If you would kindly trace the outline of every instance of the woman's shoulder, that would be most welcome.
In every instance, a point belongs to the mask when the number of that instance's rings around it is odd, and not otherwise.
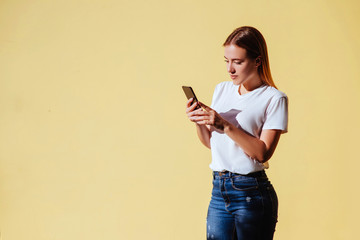
[[[286,98],[287,100],[287,94],[282,91],[281,91],[274,87],[270,86],[266,86],[265,91],[267,96],[275,99]]]
[[[218,83],[215,88],[215,92],[217,92],[222,91],[220,92],[227,91],[233,89],[234,85],[233,85],[232,81],[225,81]]]
[[[216,85],[213,95],[213,103],[217,101],[219,101],[219,99],[232,95],[234,85],[229,81],[223,81],[225,82],[221,82]]]

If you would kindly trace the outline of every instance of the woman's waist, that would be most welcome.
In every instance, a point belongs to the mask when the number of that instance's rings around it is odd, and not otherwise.
[[[223,171],[213,171],[213,178],[215,179],[234,178],[242,178],[245,180],[249,178],[251,178],[262,179],[267,180],[267,176],[264,170],[257,171],[246,174],[244,174],[236,173],[225,170]]]

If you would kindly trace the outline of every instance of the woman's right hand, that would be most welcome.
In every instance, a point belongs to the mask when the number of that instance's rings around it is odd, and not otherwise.
[[[198,102],[194,102],[195,103],[191,104],[193,101],[193,98],[190,98],[187,102],[186,109],[186,113],[188,117],[190,120],[191,121],[196,123],[197,122],[195,118],[194,120],[194,114],[195,114],[199,111],[203,111],[201,107],[197,109],[196,109],[199,104]]]
[[[190,121],[196,123],[197,133],[198,136],[200,140],[206,147],[210,149],[211,148],[210,141],[210,137],[211,135],[209,126],[205,125],[205,123],[202,118],[203,112],[204,111],[199,103],[197,102],[193,102],[195,103],[191,104],[193,100],[194,99],[190,98],[187,103],[186,109],[186,113]],[[197,106],[200,106],[198,109]]]

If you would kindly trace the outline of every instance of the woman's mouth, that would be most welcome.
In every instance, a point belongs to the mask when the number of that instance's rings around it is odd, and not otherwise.
[[[233,79],[237,78],[237,75],[230,75],[231,79]]]

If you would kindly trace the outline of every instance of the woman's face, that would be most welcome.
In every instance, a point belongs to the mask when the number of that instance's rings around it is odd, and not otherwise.
[[[257,67],[256,61],[247,57],[246,49],[237,46],[237,45],[232,44],[225,46],[225,56],[224,54],[226,64],[230,77],[235,85],[240,85],[258,78]]]

